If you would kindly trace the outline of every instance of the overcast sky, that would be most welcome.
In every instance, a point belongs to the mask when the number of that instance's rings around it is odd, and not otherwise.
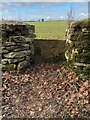
[[[7,0],[8,1],[10,2],[7,2],[4,0],[4,2],[0,2],[0,19],[2,19],[2,17],[7,20],[7,19],[14,20],[24,20],[22,21],[29,20],[38,20],[44,18],[46,20],[64,20],[62,19],[66,20],[67,18],[67,14],[70,10],[72,7],[73,15],[74,19],[81,20],[79,19],[84,19],[88,18],[88,2],[86,2],[83,0],[79,0],[79,2],[74,1],[72,2],[66,1],[68,2],[62,2],[60,0],[56,0],[61,2],[40,2],[41,1],[35,2],[30,2],[30,0],[21,0],[22,2],[18,2],[21,1],[19,0],[18,1],[17,3],[16,1],[18,0],[12,2],[11,1],[13,0]],[[26,2],[27,1],[29,2]]]

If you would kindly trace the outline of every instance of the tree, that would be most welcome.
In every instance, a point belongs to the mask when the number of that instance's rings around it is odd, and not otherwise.
[[[70,10],[67,14],[68,18],[68,25],[70,25],[70,24],[73,20],[73,11],[72,6]]]
[[[42,19],[42,22],[44,22],[44,19]]]

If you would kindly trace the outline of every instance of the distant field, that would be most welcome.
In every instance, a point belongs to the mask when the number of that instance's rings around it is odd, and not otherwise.
[[[35,25],[35,31],[37,40],[38,39],[51,39],[64,40],[65,38],[65,33],[66,29],[68,26],[67,21],[51,21],[47,22],[27,22],[28,24]]]

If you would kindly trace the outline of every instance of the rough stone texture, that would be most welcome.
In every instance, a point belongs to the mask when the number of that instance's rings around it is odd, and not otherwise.
[[[71,63],[77,67],[77,66],[81,67],[79,66],[85,67],[83,66],[89,67],[90,70],[90,20],[84,20],[82,21],[72,22],[70,26],[67,30],[66,37],[66,42],[67,46],[66,50],[67,48],[65,55],[68,62]]]
[[[35,33],[35,27],[32,25],[27,25],[26,23],[13,21],[3,21],[1,22],[0,23],[0,32],[1,30],[0,37],[0,42],[2,42],[1,49],[2,47],[2,52],[1,50],[2,56],[2,62],[1,60],[2,66],[2,70],[19,70],[17,71],[23,70],[28,66],[29,66],[31,61],[29,60],[32,60],[32,56],[34,55],[34,50],[33,41],[35,37],[34,31]]]

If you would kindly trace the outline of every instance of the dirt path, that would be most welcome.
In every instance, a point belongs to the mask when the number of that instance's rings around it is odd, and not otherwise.
[[[89,120],[90,105],[88,99],[89,101],[89,96],[88,91],[90,88],[89,83],[88,85],[88,80],[83,81],[78,77],[77,77],[75,73],[71,71],[60,65],[54,64],[43,64],[32,67],[32,68],[27,70],[26,73],[17,75],[17,74],[8,73],[8,72],[3,73],[2,78],[3,83],[2,94],[3,98],[2,105],[2,111],[3,117],[21,118],[62,118],[73,117],[73,118],[77,116],[78,117],[86,118]]]

